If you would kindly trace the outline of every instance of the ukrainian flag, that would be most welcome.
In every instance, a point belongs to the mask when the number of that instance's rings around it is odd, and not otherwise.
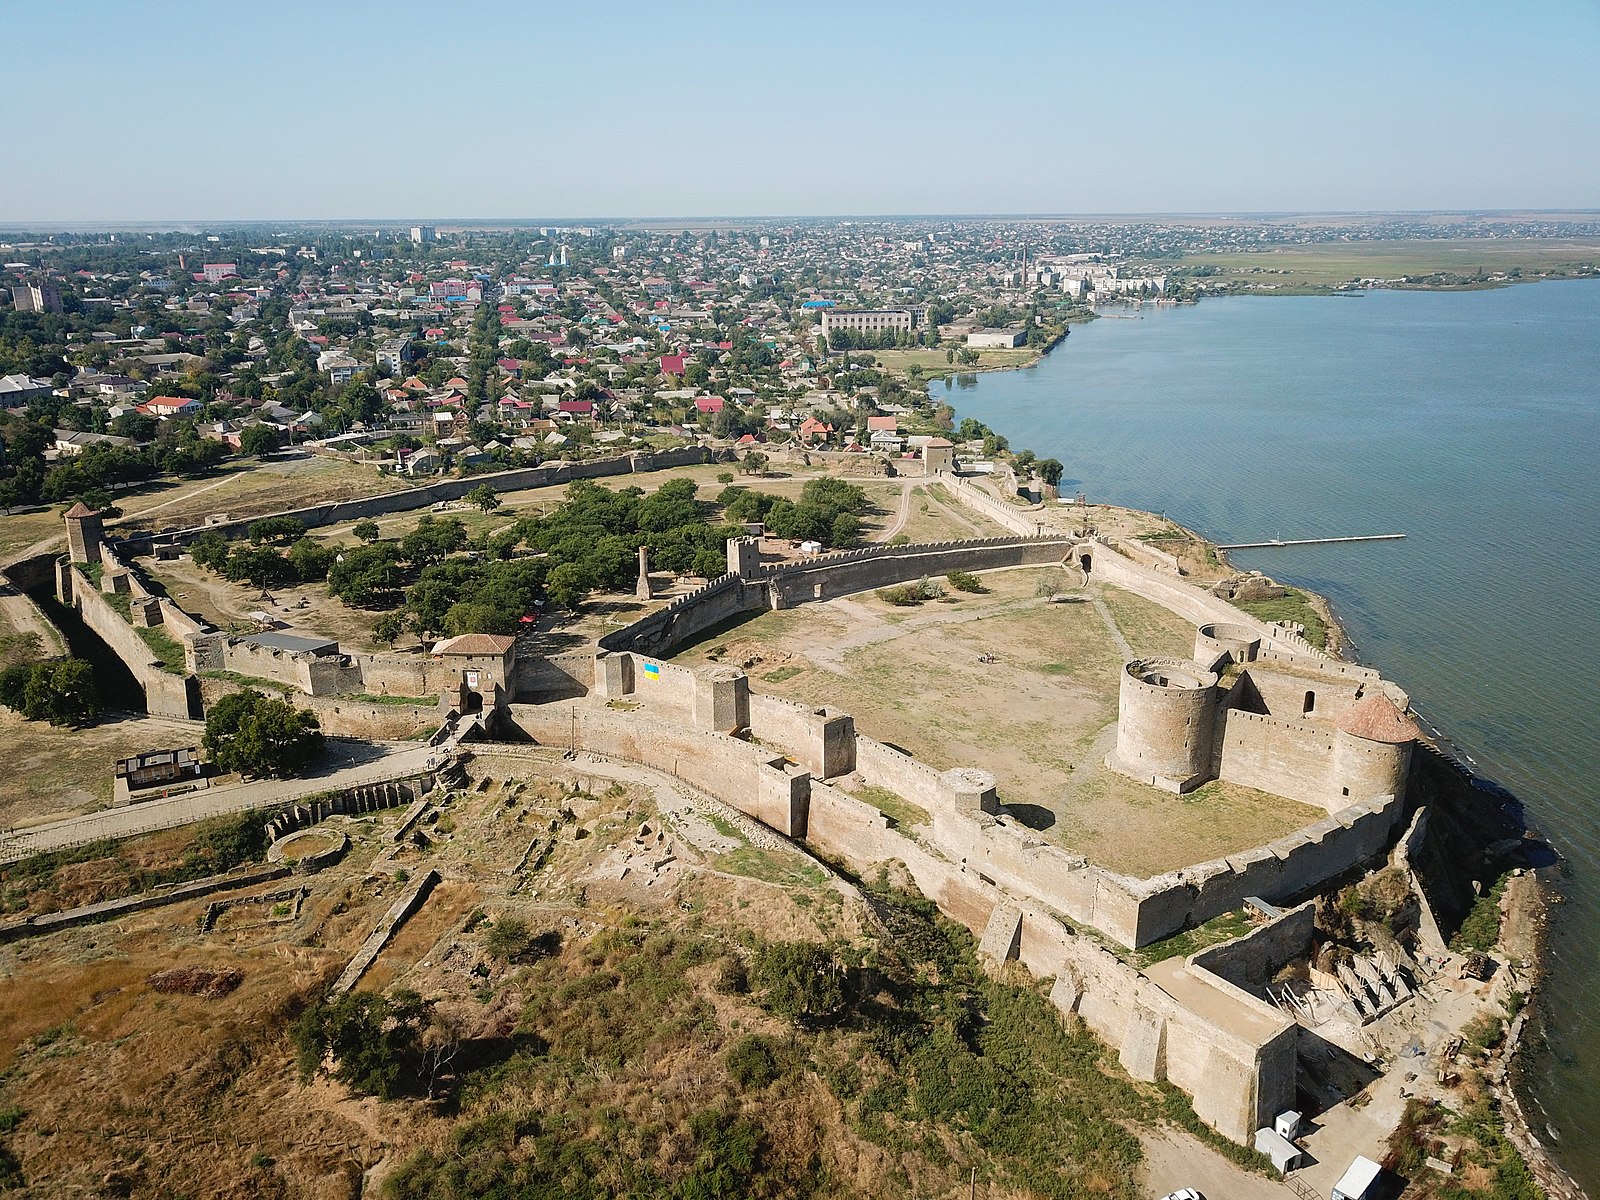
[[[653,662],[646,662],[644,665],[644,674],[647,680],[659,681],[660,677],[660,664]]]

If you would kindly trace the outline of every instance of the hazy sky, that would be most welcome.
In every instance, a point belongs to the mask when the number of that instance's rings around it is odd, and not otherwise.
[[[1160,0],[770,2],[534,3],[207,0],[203,3],[0,0],[0,39],[8,63],[0,121],[0,221],[862,214],[1224,212],[1600,207],[1600,0],[1542,0],[1538,3]]]

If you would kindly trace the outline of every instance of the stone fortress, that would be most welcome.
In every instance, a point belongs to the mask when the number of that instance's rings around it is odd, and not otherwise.
[[[198,716],[198,671],[208,665],[282,680],[314,701],[323,688],[378,690],[392,681],[408,695],[437,694],[437,711],[453,719],[471,714],[488,736],[641,763],[729,804],[807,849],[864,876],[896,862],[940,909],[979,936],[981,955],[1054,980],[1051,998],[1063,1012],[1076,1012],[1140,1079],[1171,1082],[1190,1095],[1200,1119],[1242,1143],[1295,1103],[1299,1025],[1253,986],[1253,945],[1281,954],[1284,929],[1304,934],[1303,907],[1239,940],[1240,951],[1170,959],[1142,972],[1103,943],[1134,950],[1248,905],[1271,915],[1385,856],[1400,838],[1407,772],[1417,735],[1405,693],[1369,669],[1330,658],[1288,626],[1257,621],[1135,546],[1098,537],[1048,536],[1022,518],[1015,536],[940,543],[872,546],[788,562],[763,562],[754,538],[730,539],[727,573],[600,639],[597,650],[536,659],[516,658],[510,639],[471,638],[403,668],[378,656],[342,656],[240,643],[203,628],[167,598],[147,596],[85,511],[68,514],[71,556],[55,565],[57,591],[95,628],[129,625],[99,593],[131,590],[133,620],[162,623],[184,645],[188,677],[150,671],[148,648],[138,637],[103,638],[164,701]],[[1118,874],[1040,836],[1008,813],[981,763],[941,772],[859,731],[853,714],[760,695],[742,671],[724,667],[693,670],[667,661],[678,646],[730,620],[946,573],[1057,564],[1151,600],[1195,625],[1194,658],[1137,658],[1121,667],[1116,743],[1106,765],[1145,784],[1179,794],[1217,778],[1317,806],[1327,816],[1265,845],[1143,879]],[[925,824],[903,826],[840,786],[847,779],[903,797],[930,815]],[[80,564],[100,563],[98,587]],[[941,481],[959,498],[962,480]]]

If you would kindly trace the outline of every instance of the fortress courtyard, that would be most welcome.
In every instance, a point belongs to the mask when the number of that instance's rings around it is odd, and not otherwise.
[[[710,632],[672,656],[679,665],[723,664],[747,670],[753,691],[850,712],[861,732],[898,747],[938,770],[975,765],[995,774],[1001,801],[1017,819],[1064,847],[1116,872],[1145,877],[1264,844],[1326,816],[1321,809],[1231,783],[1213,782],[1180,797],[1112,773],[1101,764],[1115,744],[1119,667],[1130,656],[1169,655],[1187,659],[1194,649],[1194,627],[1164,608],[1116,587],[1089,585],[1054,568],[1026,567],[983,573],[981,593],[959,593],[942,580],[946,595],[914,607],[896,607],[871,592],[762,615]],[[899,798],[868,789],[857,794],[907,824],[926,816]],[[1053,600],[1039,594],[1040,582],[1052,576],[1068,586]],[[635,694],[648,707],[647,688]]]

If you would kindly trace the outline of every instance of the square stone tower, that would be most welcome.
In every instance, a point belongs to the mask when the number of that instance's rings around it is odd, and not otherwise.
[[[75,563],[96,564],[101,561],[101,546],[103,538],[103,528],[100,514],[80,501],[64,514],[67,531],[70,560]]]

